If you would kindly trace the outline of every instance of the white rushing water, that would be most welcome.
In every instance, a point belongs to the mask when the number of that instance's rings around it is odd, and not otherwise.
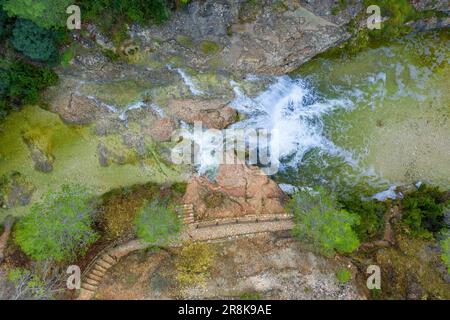
[[[188,74],[183,70],[179,68],[177,68],[173,69],[171,65],[167,65],[167,68],[172,71],[176,71],[181,77],[183,81],[189,89],[192,94],[195,95],[202,95],[203,93],[204,92],[200,90]]]
[[[322,101],[315,96],[313,91],[301,79],[293,79],[287,76],[274,78],[274,83],[263,92],[253,99],[245,95],[237,83],[233,81],[229,82],[234,89],[235,97],[231,104],[235,109],[246,115],[246,119],[236,123],[221,132],[208,130],[201,131],[185,126],[182,135],[186,138],[193,140],[198,145],[197,166],[200,173],[204,173],[216,167],[222,160],[221,147],[224,135],[228,139],[237,133],[235,129],[263,129],[270,133],[268,144],[271,165],[278,167],[295,166],[301,164],[306,153],[312,149],[317,149],[326,154],[339,157],[351,165],[357,165],[356,161],[351,153],[337,146],[324,136],[324,124],[322,119],[323,115],[337,108],[350,108],[353,104],[348,100],[332,100]],[[236,140],[243,138],[239,136]]]

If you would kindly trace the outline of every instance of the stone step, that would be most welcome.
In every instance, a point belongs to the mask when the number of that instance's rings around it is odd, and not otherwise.
[[[108,269],[104,267],[97,262],[99,261],[96,261],[95,266],[94,264],[93,270],[98,270],[100,272],[105,273],[107,270]]]
[[[104,260],[101,258],[99,259],[98,260],[96,264],[98,266],[100,266],[106,269],[107,270],[113,266],[108,262]]]
[[[91,273],[85,278],[100,282],[103,278]]]
[[[95,269],[93,269],[90,273],[102,278],[103,278],[103,277],[105,274],[105,272],[101,272]]]
[[[101,259],[107,262],[111,265],[115,264],[116,263],[116,259],[110,255],[106,253],[107,254],[102,255]]]
[[[94,286],[89,284],[85,282],[85,283],[82,284],[81,287],[86,290],[88,290],[94,292],[95,292],[95,291],[97,288],[97,286]]]
[[[90,278],[86,278],[85,280],[85,284],[86,283],[93,286],[98,287],[99,283],[99,281],[94,280]]]

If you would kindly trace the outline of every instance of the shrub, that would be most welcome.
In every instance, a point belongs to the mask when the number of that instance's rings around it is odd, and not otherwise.
[[[177,278],[182,286],[188,286],[202,284],[210,274],[210,270],[213,258],[213,253],[212,253],[209,245],[205,243],[192,243],[182,248],[176,263],[176,267],[178,272]]]
[[[50,294],[46,290],[45,282],[37,275],[33,273],[28,270],[21,268],[15,268],[10,270],[8,274],[8,279],[14,288],[13,296],[10,298],[17,299],[27,299],[40,300],[44,299],[49,298]]]
[[[359,224],[359,217],[355,214],[342,210],[336,209],[337,205],[333,198],[321,187],[315,191],[300,191],[294,195],[288,206],[289,210],[293,212],[295,225],[293,231],[293,235],[302,240],[307,240],[319,246],[325,255],[330,255],[337,251],[341,253],[347,253],[351,252],[359,246],[359,241],[357,236],[352,227]]]
[[[356,214],[360,217],[360,223],[354,226],[354,229],[361,241],[365,241],[379,237],[384,228],[384,222],[383,218],[386,211],[387,211],[387,207],[385,203],[374,200],[362,200],[360,194],[354,193],[341,195],[338,200],[343,209],[349,212]]]
[[[342,283],[346,283],[351,279],[351,275],[350,271],[346,268],[340,268],[336,273],[336,277],[339,282]]]
[[[22,61],[15,61],[5,68],[0,68],[0,100],[4,100],[4,109],[11,107],[8,105],[18,106],[25,104],[30,104],[39,102],[40,96],[40,92],[46,88],[57,83],[58,77],[49,67],[38,67]]]
[[[153,201],[142,208],[136,217],[134,225],[135,224],[136,233],[139,238],[147,243],[157,245],[163,245],[167,243],[178,234],[181,228],[181,221],[176,212],[171,208],[160,204],[156,201]]]
[[[45,29],[28,20],[18,19],[15,24],[12,35],[11,41],[15,49],[21,52],[28,57],[34,60],[44,62],[55,62],[58,57],[58,52],[56,44],[58,35],[55,31]]]
[[[448,201],[438,187],[432,187],[422,184],[418,190],[406,195],[401,201],[402,209],[402,224],[412,236],[419,236],[429,238],[434,234],[439,232],[445,226],[444,215],[444,209]]]
[[[37,1],[33,0],[5,0],[3,5],[4,9],[8,14],[10,16],[14,16],[32,21],[37,25],[44,28],[59,27],[65,26],[68,15],[66,13],[66,8],[74,2],[71,0],[41,0]]]
[[[7,27],[7,22],[8,18],[6,13],[1,9],[1,0],[0,3],[0,39],[3,36]]]
[[[170,14],[167,4],[165,0],[87,0],[82,0],[81,4],[88,17],[92,19],[96,19],[107,14],[116,23],[120,21],[135,22],[144,23],[148,21],[151,21],[157,24],[163,23],[165,21],[169,18]]]
[[[127,190],[128,189],[115,190],[105,195],[101,206],[99,210],[101,213],[101,225],[107,239],[116,239],[132,232],[137,213],[142,207],[146,199],[152,198],[159,193],[159,188],[155,185],[147,185],[143,186],[137,186]]]
[[[32,206],[28,215],[21,219],[16,226],[16,242],[26,254],[37,260],[54,260],[58,262],[73,260],[79,254],[84,254],[89,246],[98,238],[97,234],[92,228],[92,221],[91,217],[92,209],[91,195],[82,186],[70,186],[64,185],[60,192],[48,192],[43,201]]]

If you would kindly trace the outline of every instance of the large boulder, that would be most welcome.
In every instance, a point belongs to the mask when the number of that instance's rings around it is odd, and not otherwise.
[[[334,0],[314,1],[295,1],[261,0],[250,1],[236,0],[227,1],[207,0],[189,3],[187,9],[176,13],[166,25],[142,28],[138,26],[131,26],[132,35],[138,38],[144,47],[155,51],[155,46],[159,54],[170,56],[175,52],[183,57],[193,68],[203,69],[218,65],[241,74],[284,74],[293,70],[316,55],[336,45],[350,37],[345,25],[354,18],[362,8],[362,0],[337,11],[332,9],[339,6]],[[155,45],[156,38],[161,40]]]
[[[207,219],[215,219],[237,217],[248,215],[275,214],[280,214],[285,213],[283,203],[284,205],[285,195],[275,182],[268,177],[257,167],[250,167],[243,164],[224,164],[219,167],[215,182],[210,181],[207,177],[201,176],[194,177],[189,181],[186,192],[183,199],[186,204],[192,204],[196,215],[196,219],[202,220]]]
[[[228,106],[227,102],[220,100],[187,99],[174,99],[169,101],[168,106],[169,111],[174,117],[187,123],[192,124],[195,122],[202,122],[204,127],[216,129],[224,129],[229,125],[236,121],[238,115],[236,110]]]

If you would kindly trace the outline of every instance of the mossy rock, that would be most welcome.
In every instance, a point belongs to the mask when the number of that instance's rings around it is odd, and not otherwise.
[[[23,175],[18,172],[14,172],[9,175],[5,175],[0,178],[0,208],[10,208],[18,206],[23,206],[28,205],[35,190],[35,188],[32,183],[27,180]]]
[[[250,23],[256,20],[262,9],[265,2],[264,0],[245,0],[241,5],[239,8],[238,15],[239,22],[244,23]]]
[[[201,52],[205,55],[212,55],[219,52],[221,50],[221,46],[215,42],[207,40],[203,40],[199,45],[199,48]]]

